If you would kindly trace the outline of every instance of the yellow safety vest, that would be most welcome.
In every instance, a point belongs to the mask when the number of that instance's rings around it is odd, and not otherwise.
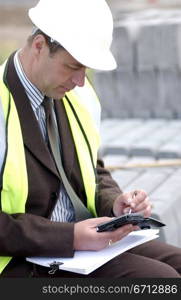
[[[85,85],[83,88],[76,87],[74,90],[67,93],[63,100],[63,101],[68,118],[74,141],[77,153],[87,199],[87,207],[95,217],[96,215],[95,199],[96,183],[95,173],[97,158],[97,154],[100,143],[99,127],[100,115],[100,103],[93,89],[86,78]],[[2,101],[2,105],[6,123],[6,150],[2,175],[1,206],[3,212],[10,214],[25,212],[25,206],[28,194],[28,181],[22,132],[16,107],[12,96],[3,81],[3,77],[5,64],[0,67],[0,96]],[[13,257],[4,257],[0,256],[0,274]]]

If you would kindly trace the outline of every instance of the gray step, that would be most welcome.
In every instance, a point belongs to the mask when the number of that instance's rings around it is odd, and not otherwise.
[[[102,157],[103,161],[104,161],[105,167],[112,167],[110,166],[115,167],[123,164],[127,164],[125,163],[130,159],[125,155],[106,155]]]
[[[104,120],[101,124],[101,139],[102,141],[100,151],[101,155],[110,154],[116,154],[117,150],[115,146],[114,145],[114,141],[118,139],[122,139],[122,136],[130,135],[129,134],[133,129],[142,127],[143,121],[144,120],[136,119],[127,119],[123,121],[120,120],[115,123],[109,123],[109,128],[107,125],[108,123],[106,122],[106,128],[104,125]],[[123,154],[123,155],[127,154],[127,150],[125,149],[121,149],[123,150],[122,152],[119,148],[118,154]]]
[[[142,120],[142,122],[138,121],[134,123],[134,119],[132,120],[123,120],[114,124],[115,130],[111,127],[106,129],[106,132],[103,131],[104,127],[104,120],[102,123],[102,127],[101,131],[103,138],[103,142],[101,146],[104,150],[104,152],[111,154],[115,154],[138,155],[140,151],[145,150],[145,155],[153,156],[152,148],[150,152],[148,148],[139,145],[144,141],[149,142],[151,138],[155,133],[159,128],[159,130],[167,124],[165,120]],[[110,136],[104,144],[105,136]]]
[[[155,132],[150,137],[142,139],[142,141],[138,141],[137,144],[137,148],[139,149],[143,149],[146,154],[146,150],[147,151],[151,153],[156,157],[161,157],[161,154],[159,155],[158,156],[159,150],[165,143],[167,143],[173,139],[173,137],[177,135],[178,134],[178,130],[173,128],[170,128],[168,123],[168,126],[163,128],[161,128]]]
[[[113,178],[124,192],[131,191],[137,189],[142,189],[147,192],[153,205],[152,216],[164,222],[167,225],[161,229],[159,239],[180,247],[181,247],[181,238],[180,233],[181,221],[180,217],[181,205],[181,190],[180,185],[181,171],[181,167],[177,166],[153,167],[155,162],[167,162],[167,160],[160,159],[158,161],[151,157],[130,157],[118,155],[106,155],[104,158],[106,167],[123,165],[123,166],[136,164],[138,167],[125,169],[120,169],[111,172]],[[180,128],[178,123],[173,123],[172,127]],[[151,162],[152,167],[148,168]]]
[[[181,237],[180,233],[181,221],[180,215],[181,207],[181,191],[180,187],[181,169],[176,171],[161,185],[150,195],[153,205],[153,212],[158,214],[163,222],[164,222],[168,225],[164,229],[166,240],[170,243],[177,246],[181,247]]]
[[[101,134],[102,143],[105,144],[110,142],[118,137],[122,137],[121,136],[126,134],[132,130],[134,128],[138,128],[142,126],[143,122],[143,120],[139,119],[123,119],[125,120],[117,119],[106,119],[101,122],[100,132]]]
[[[181,134],[173,138],[170,142],[166,142],[161,148],[160,146],[157,157],[160,158],[167,158],[171,159],[176,158],[176,159],[181,158]]]
[[[118,184],[121,189],[122,190],[126,190],[124,189],[128,186],[141,175],[143,171],[141,170],[119,170],[111,173],[113,178]]]
[[[163,172],[160,170],[154,171],[156,170],[145,170],[142,174],[142,175],[137,177],[132,183],[127,186],[125,190],[127,191],[131,190],[135,190],[139,188],[143,189],[149,194],[150,194],[155,191],[158,187],[164,183],[167,178],[172,174],[172,171],[169,170],[168,172]]]
[[[181,158],[181,121],[179,120],[150,119],[146,120],[134,119],[127,119],[123,120],[115,119],[108,119],[102,121],[101,126],[101,130],[102,142],[101,146],[100,153],[104,154],[112,154],[132,156],[149,156],[154,157],[158,159],[163,158]]]

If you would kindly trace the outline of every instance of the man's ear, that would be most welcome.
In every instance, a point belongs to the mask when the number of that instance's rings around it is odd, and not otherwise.
[[[45,48],[46,47],[47,47],[46,41],[44,36],[40,34],[36,35],[38,36],[35,36],[34,40],[33,38],[32,47],[33,49],[36,54],[40,54]]]

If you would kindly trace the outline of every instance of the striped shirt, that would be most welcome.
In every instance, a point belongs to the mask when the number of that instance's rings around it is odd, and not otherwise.
[[[21,63],[18,57],[18,53],[17,51],[14,57],[14,63],[16,71],[21,82],[30,101],[33,110],[40,127],[45,142],[47,142],[47,134],[44,108],[42,104],[44,97],[44,95],[37,89],[35,85],[31,83],[29,79],[27,77],[24,71]],[[51,219],[52,221],[63,222],[70,222],[75,220],[75,215],[73,206],[71,201],[68,196],[63,184],[62,184],[58,200],[52,213]]]

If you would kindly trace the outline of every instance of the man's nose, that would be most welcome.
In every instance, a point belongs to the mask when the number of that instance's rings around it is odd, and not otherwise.
[[[83,87],[85,82],[85,76],[86,68],[84,67],[79,70],[75,71],[74,75],[73,73],[72,81],[76,86]]]

